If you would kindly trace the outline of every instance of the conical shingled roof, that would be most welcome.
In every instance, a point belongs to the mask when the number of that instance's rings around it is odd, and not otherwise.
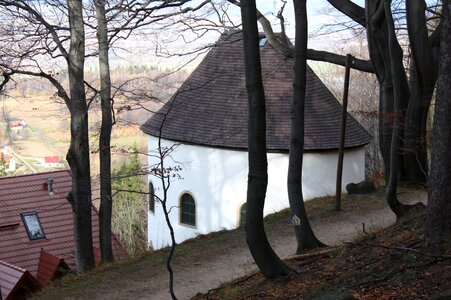
[[[243,44],[241,31],[227,34],[223,34],[218,45],[212,48],[200,64],[183,84],[175,95],[156,113],[141,126],[141,130],[150,135],[158,137],[161,129],[161,138],[192,144],[239,149],[247,149],[248,102],[245,81],[245,72],[243,58]],[[280,54],[268,44],[260,48],[262,68],[263,83],[265,91],[267,110],[267,149],[277,151],[289,150],[290,138],[292,86],[293,78],[293,59]],[[339,145],[341,114],[341,105],[313,71],[308,66],[305,117],[305,151],[338,149]],[[371,135],[348,113],[345,147],[349,148],[361,146],[370,142]]]

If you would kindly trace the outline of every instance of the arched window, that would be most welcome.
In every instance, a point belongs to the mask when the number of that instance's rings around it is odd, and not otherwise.
[[[152,182],[149,182],[149,199],[148,197],[149,203],[149,210],[154,213],[155,211],[155,200],[154,187]]]
[[[193,198],[190,194],[186,193],[185,193],[181,196],[180,205],[181,209],[180,218],[180,222],[187,225],[194,226],[196,225],[196,206],[195,202]]]
[[[240,209],[240,213],[239,226],[241,227],[245,225],[246,208],[246,203],[245,203],[241,205]]]

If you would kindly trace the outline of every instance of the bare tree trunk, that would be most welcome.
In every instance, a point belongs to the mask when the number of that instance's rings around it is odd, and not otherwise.
[[[241,3],[241,13],[243,28],[244,58],[246,74],[246,81],[249,103],[248,152],[249,166],[247,200],[245,229],[246,233],[246,241],[253,257],[262,274],[267,278],[273,278],[288,274],[289,269],[280,259],[271,247],[268,241],[265,231],[263,221],[263,211],[268,180],[267,167],[266,144],[266,114],[265,99],[262,81],[259,48],[259,38],[257,26],[257,17],[255,0],[251,0]]]
[[[346,127],[347,115],[348,97],[350,74],[350,68],[352,57],[349,53],[347,57],[345,69],[345,73],[344,88],[342,106],[342,116],[340,134],[339,154],[338,158],[337,167],[336,190],[336,194],[335,209],[337,211],[341,211],[341,204],[342,182],[343,167],[344,153],[345,143]]]
[[[399,179],[400,159],[399,151],[401,143],[401,104],[403,96],[403,87],[402,83],[404,71],[402,64],[402,54],[397,47],[394,24],[391,12],[391,0],[384,0],[384,9],[387,22],[388,32],[388,41],[391,64],[391,70],[394,92],[394,108],[393,119],[394,117],[392,138],[390,148],[390,171],[386,194],[386,199],[388,204],[399,219],[405,212],[408,207],[400,202],[397,197],[397,187]]]
[[[384,172],[387,177],[390,173],[390,147],[393,128],[392,122],[393,108],[393,84],[390,69],[391,62],[388,52],[388,34],[386,24],[385,15],[383,9],[383,0],[372,1],[366,0],[365,5],[367,32],[368,45],[370,57],[378,80],[380,89],[379,112],[379,145],[384,164]]]
[[[439,75],[437,83],[437,89],[433,133],[432,156],[428,200],[428,204],[427,219],[425,237],[428,243],[436,243],[448,238],[449,239],[451,232],[451,203],[450,199],[451,191],[451,156],[450,152],[451,146],[451,125],[450,121],[451,103],[451,76],[450,71],[451,65],[451,4],[449,0],[444,0],[443,9],[440,48],[440,52]]]
[[[425,78],[423,82],[412,81],[413,84],[409,90],[406,73],[404,69],[399,74],[402,95],[400,105],[401,126],[399,130],[400,137],[399,147],[402,157],[399,161],[399,179],[403,181],[425,183],[427,178],[426,143],[425,139],[427,111],[434,84],[434,59],[429,59],[432,50],[433,40],[432,36],[428,39],[424,16],[425,10],[424,1],[411,1],[407,3],[409,32],[412,52],[417,65],[421,65],[421,78]],[[383,6],[384,0],[366,1],[365,10],[349,0],[328,0],[333,6],[356,22],[366,27],[371,60],[380,85],[380,96],[379,139],[380,150],[384,161],[386,177],[390,174],[390,146],[393,128],[393,85],[390,69],[393,64],[402,65],[402,59],[397,56],[395,59],[389,56],[388,35],[386,20],[389,16],[384,12]],[[394,51],[402,54],[402,50],[396,38],[394,38]],[[362,13],[366,13],[366,21],[362,20]]]
[[[287,182],[290,207],[292,215],[292,220],[297,241],[297,246],[296,253],[298,254],[303,250],[317,247],[324,246],[316,237],[309,222],[304,203],[302,191],[302,171],[303,159],[304,137],[304,119],[306,84],[307,35],[307,21],[306,0],[294,0],[296,32],[295,38],[294,73],[292,109],[291,136],[289,156],[288,181]]]
[[[97,30],[97,36],[99,47],[99,58],[100,80],[101,89],[100,91],[102,118],[99,144],[100,166],[100,179],[101,199],[99,213],[99,233],[101,254],[102,262],[110,262],[114,260],[112,248],[112,234],[111,227],[112,205],[111,176],[111,154],[110,147],[112,124],[111,89],[110,71],[109,64],[109,57],[108,52],[109,48],[107,28],[107,22],[105,10],[105,0],[94,0],[98,25]]]
[[[159,167],[160,171],[158,175],[162,185],[163,196],[160,200],[165,218],[166,224],[168,228],[170,233],[171,241],[170,250],[166,257],[166,268],[169,274],[168,289],[172,299],[175,300],[177,299],[174,289],[174,272],[172,268],[172,261],[175,251],[177,245],[175,237],[175,232],[173,227],[169,215],[172,208],[167,206],[168,196],[168,191],[170,187],[171,181],[171,174],[166,172],[165,167],[165,159],[169,153],[162,146],[162,132],[168,115],[171,111],[176,99],[175,98],[168,110],[164,115],[161,123],[159,129],[158,143],[159,163]],[[177,97],[177,93],[176,95],[174,97]]]
[[[426,4],[424,1],[411,0],[406,0],[407,21],[408,31],[413,64],[414,80],[411,81],[411,96],[406,114],[405,131],[404,139],[405,141],[404,149],[405,181],[426,183],[428,170],[427,157],[426,127],[428,112],[437,78],[437,66],[432,56],[432,46],[430,40],[425,18]]]
[[[73,177],[71,193],[68,197],[73,209],[74,213],[75,249],[77,268],[77,273],[83,273],[90,270],[94,267],[94,260],[92,238],[91,203],[91,192],[90,169],[88,130],[88,115],[84,83],[84,78],[85,40],[82,7],[82,0],[67,0],[68,8],[71,38],[70,39],[70,49],[68,59],[69,83],[70,93],[71,133],[71,140],[70,147],[67,154],[67,158]]]

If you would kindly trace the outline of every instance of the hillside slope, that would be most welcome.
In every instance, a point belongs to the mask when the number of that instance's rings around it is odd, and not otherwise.
[[[189,299],[199,292],[205,293],[225,282],[253,273],[256,269],[245,243],[243,228],[199,237],[178,246],[173,264],[175,271],[175,293],[181,299]],[[143,254],[141,257],[107,266],[79,278],[69,277],[38,294],[36,299],[170,299],[167,289],[167,272],[165,271],[164,260],[167,250]],[[346,195],[343,200],[343,212],[332,211],[333,198],[323,198],[310,201],[306,204],[313,227],[318,237],[328,245],[337,245],[354,239],[362,235],[362,222],[367,230],[373,232],[394,223],[395,217],[386,206],[383,198],[384,190],[369,196]],[[270,241],[278,254],[285,258],[290,258],[295,250],[295,242],[288,212],[286,211],[268,217],[265,224]],[[402,201],[412,203],[426,200],[426,190],[412,188],[401,188],[398,195]]]

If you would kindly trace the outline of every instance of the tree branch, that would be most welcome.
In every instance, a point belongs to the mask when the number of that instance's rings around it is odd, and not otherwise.
[[[2,75],[4,79],[3,80],[0,84],[0,95],[3,90],[3,89],[5,86],[10,80],[10,74],[9,74],[5,72]]]
[[[57,90],[57,92],[58,96],[62,98],[67,106],[69,106],[70,98],[61,83],[56,80],[52,75],[42,72],[37,72],[21,70],[12,70],[7,74],[11,75],[16,74],[29,75],[31,76],[44,78],[50,81],[54,86]],[[8,66],[0,65],[2,67],[8,68]]]
[[[365,9],[362,7],[349,0],[328,0],[328,2],[338,10],[350,18],[357,23],[363,26],[364,27],[366,27]]]
[[[284,55],[288,57],[294,57],[294,49],[291,44],[281,42],[277,36],[272,29],[272,27],[268,19],[262,14],[257,10],[257,16],[258,20],[262,27],[266,37],[270,45],[275,49]],[[321,61],[336,64],[341,66],[345,66],[346,60],[346,56],[333,53],[325,51],[320,51],[312,49],[307,49],[307,59],[317,61]],[[351,65],[353,69],[370,73],[374,73],[373,67],[370,61],[363,60],[354,58]],[[227,0],[233,4],[239,6],[241,5],[239,1],[235,0]],[[345,0],[330,0],[333,2],[349,2],[351,1]],[[365,19],[364,10],[363,11],[362,19]]]
[[[346,56],[333,53],[325,51],[320,51],[312,49],[307,49],[307,59],[316,61],[320,61],[327,62],[342,66],[345,66]],[[351,68],[361,71],[371,73],[375,73],[371,62],[372,61],[359,59],[354,57],[351,64]]]
[[[11,6],[25,11],[32,15],[38,22],[48,30],[51,35],[53,40],[61,53],[66,60],[68,59],[68,54],[66,50],[63,46],[61,41],[53,25],[52,25],[45,20],[40,13],[39,13],[25,2],[21,1],[13,0],[15,1],[0,1],[0,6],[7,7]]]

